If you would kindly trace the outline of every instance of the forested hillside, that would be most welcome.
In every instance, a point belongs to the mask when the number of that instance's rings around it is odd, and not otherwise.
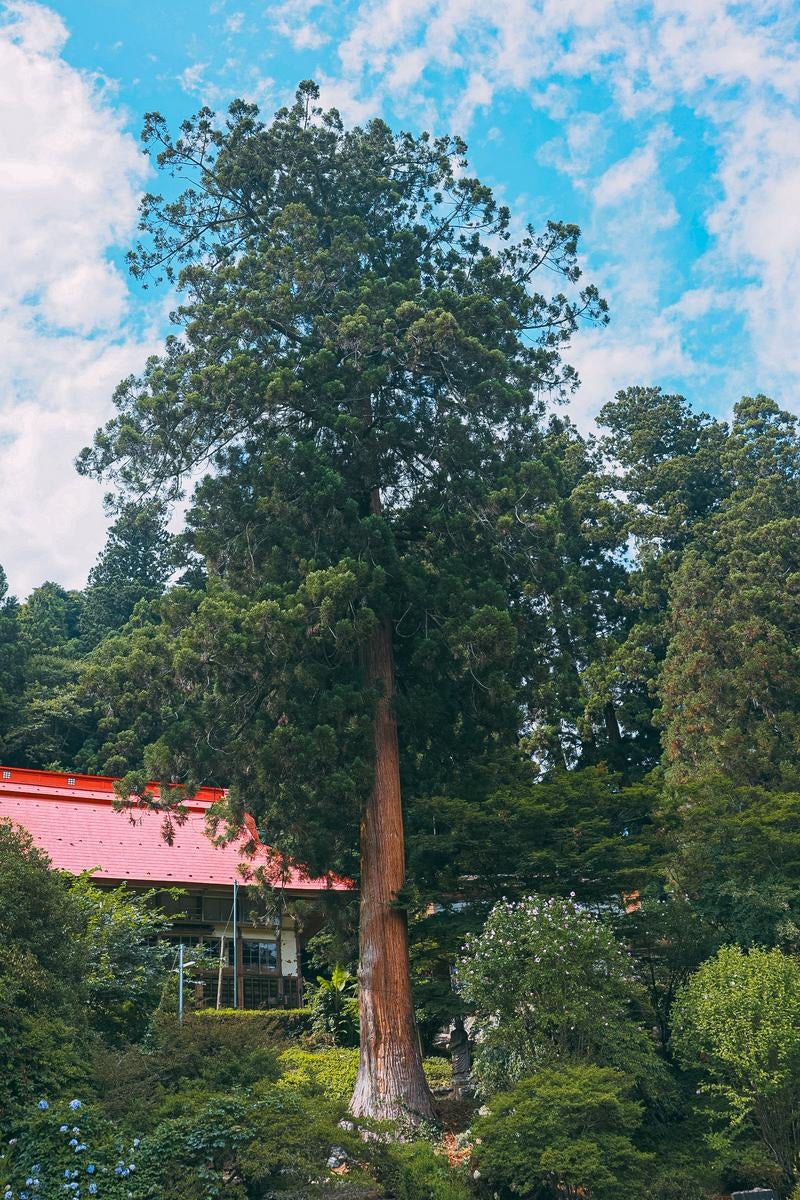
[[[504,737],[460,741],[458,755],[432,763],[418,754],[420,727],[452,718],[447,674],[421,710],[419,677],[431,667],[399,652],[397,672],[406,791],[412,951],[419,1016],[433,1028],[455,1011],[448,968],[468,928],[479,926],[487,905],[503,896],[570,894],[599,907],[638,892],[646,902],[638,915],[625,919],[641,941],[646,979],[665,1045],[675,986],[719,944],[776,946],[795,953],[800,935],[800,662],[797,649],[800,575],[800,439],[795,418],[762,396],[740,400],[729,423],[706,417],[682,398],[637,386],[607,403],[597,438],[582,437],[561,415],[549,416],[536,434],[521,497],[493,494],[479,516],[504,554],[518,554],[519,527],[527,542],[517,610],[500,629],[496,613],[448,631],[481,703],[489,703]],[[21,603],[4,593],[2,608],[2,762],[115,774],[139,770],[150,747],[173,745],[181,719],[191,729],[198,705],[215,717],[216,681],[185,648],[198,612],[209,603],[222,628],[236,623],[218,594],[232,558],[264,540],[256,519],[246,514],[228,538],[197,502],[180,538],[166,534],[164,510],[152,503],[124,506],[83,592],[71,592],[46,581]],[[338,847],[322,825],[316,863],[357,873],[353,844]],[[224,739],[208,755],[206,781],[227,784],[230,753]],[[427,904],[479,900],[474,909],[425,917]],[[309,689],[307,722],[318,721],[319,695]],[[248,587],[259,588],[257,563],[250,557]]]

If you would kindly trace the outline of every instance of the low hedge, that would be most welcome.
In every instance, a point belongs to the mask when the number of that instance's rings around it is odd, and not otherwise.
[[[310,1008],[288,1009],[219,1009],[208,1008],[197,1010],[192,1016],[222,1028],[245,1024],[248,1030],[255,1036],[262,1036],[269,1042],[281,1037],[289,1039],[296,1038],[311,1032],[312,1013]]]
[[[278,1059],[284,1081],[303,1090],[322,1093],[327,1099],[342,1102],[348,1101],[354,1089],[358,1064],[359,1050],[341,1047],[312,1050],[291,1046],[279,1053]],[[450,1081],[450,1062],[442,1058],[427,1058],[423,1064],[426,1076],[431,1087],[438,1087]]]

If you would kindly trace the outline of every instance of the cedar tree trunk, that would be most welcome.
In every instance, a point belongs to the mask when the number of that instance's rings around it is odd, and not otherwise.
[[[363,655],[365,685],[378,688],[379,694],[374,720],[375,770],[373,788],[362,815],[361,840],[359,1004],[360,1008],[360,1053],[358,1073],[350,1108],[353,1115],[391,1120],[404,1115],[415,1121],[433,1117],[432,1098],[423,1070],[421,1053],[413,1010],[405,913],[392,905],[405,881],[405,858],[397,728],[394,707],[394,681],[391,625],[385,621],[373,633]],[[380,498],[375,490],[372,497],[372,510],[380,512]]]

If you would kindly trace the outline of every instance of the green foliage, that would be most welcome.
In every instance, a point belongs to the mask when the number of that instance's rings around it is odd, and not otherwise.
[[[651,1040],[636,1021],[640,993],[628,954],[616,940],[609,926],[571,900],[528,898],[519,902],[501,902],[493,908],[480,935],[468,937],[458,968],[459,989],[476,1018],[479,1034],[474,1067],[485,1089],[507,1086],[542,1067],[577,1060],[593,1061],[605,1066],[622,1066],[641,1081],[658,1072]]]
[[[81,669],[80,615],[82,599],[79,593],[67,591],[58,584],[48,581],[34,589],[18,611],[18,651],[23,658],[24,686],[6,736],[4,750],[10,761],[22,766],[73,766],[75,757],[90,728],[89,714],[78,696],[77,685]]]
[[[647,993],[650,1009],[655,1017],[662,1051],[669,1054],[672,1009],[677,992],[703,960],[716,950],[722,933],[713,926],[700,906],[679,895],[665,896],[657,900],[649,896],[642,897],[634,909],[619,914],[615,924],[618,935],[632,950],[630,965]]]
[[[100,889],[88,871],[74,880],[70,887],[70,894],[78,903],[82,913],[86,939],[86,955],[83,966],[83,978],[92,1027],[108,1037],[133,1041],[141,1037],[151,1014],[158,1002],[167,974],[167,946],[157,940],[171,927],[171,919],[151,903],[155,892],[135,893],[125,886],[112,889]]]
[[[19,606],[15,597],[8,595],[8,584],[5,572],[0,565],[0,757],[4,762],[9,760],[6,740],[15,720],[17,707],[24,685],[24,654],[20,639],[19,618]]]
[[[377,1179],[395,1200],[468,1200],[471,1193],[466,1181],[464,1172],[453,1169],[444,1155],[435,1152],[431,1145],[423,1140],[407,1143],[380,1145],[371,1152],[371,1167]]]
[[[200,1014],[187,1013],[181,1024],[173,1012],[158,1011],[153,1019],[145,1046],[160,1081],[171,1090],[195,1081],[208,1090],[216,1090],[255,1080],[262,1074],[269,1078],[277,1077],[277,1054],[283,1044],[283,1032],[280,1023],[255,1020],[241,1020],[227,1016],[210,1019]]]
[[[337,1127],[335,1114],[316,1098],[313,1102],[288,1086],[265,1083],[254,1088],[252,1093],[240,1092],[200,1100],[187,1110],[165,1119],[142,1143],[137,1170],[135,1200],[267,1200],[274,1196],[314,1197],[328,1194],[325,1164],[332,1145],[348,1143],[348,1135]]]
[[[83,968],[86,950],[85,929],[80,906],[71,893],[67,879],[49,870],[49,859],[33,845],[28,833],[6,821],[0,821],[0,1121],[11,1122],[36,1098],[45,1093],[51,1096],[76,1085],[82,1078],[81,1046],[86,1030],[84,1003],[86,996]]]
[[[547,709],[547,727],[556,725],[548,595],[581,623],[580,647],[555,654],[574,684],[577,659],[601,623],[593,582],[581,574],[590,540],[605,565],[609,549],[571,496],[589,472],[581,441],[562,420],[544,429],[542,395],[570,391],[575,375],[559,356],[582,320],[605,321],[605,307],[594,287],[578,284],[577,227],[556,223],[511,242],[510,215],[466,169],[460,140],[395,134],[381,121],[346,131],[336,113],[318,111],[314,84],[303,84],[295,104],[263,123],[253,107],[237,102],[219,127],[206,110],[185,123],[177,140],[157,114],[149,118],[144,140],[159,151],[158,166],[195,183],[168,205],[149,195],[142,216],[146,240],[131,258],[135,270],[174,269],[182,292],[178,335],[116,394],[117,415],[81,456],[79,469],[111,478],[130,494],[178,488],[189,464],[210,466],[189,507],[185,544],[210,581],[179,627],[155,632],[141,625],[90,680],[92,700],[115,715],[97,762],[145,766],[150,777],[224,780],[233,818],[246,806],[269,826],[272,843],[317,868],[355,871],[360,811],[372,780],[374,688],[365,685],[360,654],[380,621],[392,626],[398,692],[397,705],[408,797],[422,797],[474,777],[477,763],[516,743],[521,709]],[[135,664],[156,642],[159,652],[146,688]],[[564,291],[538,291],[544,263],[560,276]],[[159,714],[126,740],[124,731],[139,708]],[[197,176],[194,151],[214,147]]]
[[[317,986],[311,994],[312,1027],[316,1035],[331,1042],[335,1046],[358,1046],[359,1033],[358,986],[356,977],[347,969],[338,964],[334,967],[330,980],[318,975]]]
[[[292,1046],[281,1051],[279,1058],[284,1078],[288,1083],[338,1102],[346,1102],[352,1094],[358,1066],[358,1052],[354,1049],[341,1047],[307,1050]],[[426,1058],[423,1063],[426,1076],[431,1087],[443,1086],[450,1080],[450,1063],[442,1058]]]
[[[741,946],[774,945],[794,951],[800,944],[800,819],[800,793],[738,784],[725,774],[708,774],[674,783],[666,789],[659,807],[663,860],[673,891],[686,897],[694,917],[711,930],[718,941],[737,941]]]
[[[96,1108],[75,1098],[51,1103],[42,1097],[22,1123],[14,1129],[15,1135],[0,1151],[0,1184],[7,1200],[23,1200],[36,1196],[72,1195],[78,1200],[96,1195],[104,1200],[129,1200],[137,1182],[135,1173],[138,1165],[138,1142],[121,1137]]]
[[[762,396],[739,402],[722,458],[735,486],[716,512],[703,526],[674,577],[671,592],[671,636],[660,685],[666,757],[678,779],[707,770],[721,773],[741,784],[795,787],[797,779],[796,758],[800,746],[799,669],[795,650],[796,614],[800,584],[799,538],[800,526],[800,439],[796,419]]]
[[[484,1194],[527,1200],[549,1197],[588,1198],[592,1200],[615,1200],[621,1194],[639,1195],[651,1157],[637,1149],[633,1140],[641,1124],[642,1106],[631,1097],[632,1080],[619,1071],[585,1064],[546,1069],[518,1083],[512,1091],[492,1097],[489,1114],[474,1122],[475,1158]]]
[[[678,1054],[687,1065],[701,1067],[704,1079],[701,1089],[721,1103],[729,1129],[734,1131],[750,1124],[755,1129],[787,1181],[794,1180],[800,1159],[800,1134],[795,1117],[800,1107],[800,963],[776,950],[752,949],[746,953],[736,946],[726,946],[698,969],[678,996],[674,1012],[674,1041]]]
[[[166,529],[166,513],[163,505],[156,501],[150,501],[122,504],[115,521],[110,528],[105,546],[91,570],[84,590],[80,618],[80,629],[85,643],[89,649],[124,626],[138,602],[152,600],[161,595],[172,568],[172,540]]]
[[[501,878],[505,896],[518,897],[534,889],[567,897],[573,892],[582,903],[602,903],[646,887],[657,871],[654,814],[661,792],[655,779],[628,786],[603,766],[571,771],[562,770],[537,780],[529,767],[515,772],[518,778],[493,791],[478,805],[463,797],[449,795],[431,798],[425,808],[413,811],[409,840],[410,865],[416,880],[478,899],[498,899],[496,891]]]
[[[264,1041],[265,1045],[281,1039],[293,1039],[312,1032],[312,1012],[311,1008],[254,1010],[242,1009],[219,1009],[207,1008],[198,1010],[191,1016],[192,1020],[207,1021],[213,1028],[224,1030],[228,1025],[247,1025],[248,1037]]]

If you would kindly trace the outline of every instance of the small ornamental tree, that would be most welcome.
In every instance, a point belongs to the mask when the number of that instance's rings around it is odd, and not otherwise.
[[[78,903],[85,926],[85,954],[82,973],[89,1019],[93,1027],[111,1040],[135,1040],[143,1034],[148,1020],[158,1001],[168,974],[167,955],[172,956],[171,947],[159,940],[171,927],[173,920],[153,904],[154,892],[136,893],[124,886],[112,889],[100,889],[92,880],[91,871],[76,877],[70,887],[70,898]]]
[[[177,276],[182,302],[164,352],[116,391],[117,414],[79,458],[81,471],[113,479],[130,496],[179,495],[185,479],[206,471],[187,518],[188,543],[209,583],[144,689],[146,706],[167,714],[121,790],[142,792],[149,778],[229,784],[227,817],[236,825],[246,806],[267,829],[271,845],[319,868],[359,875],[361,1066],[352,1103],[354,1113],[381,1118],[432,1112],[414,1021],[404,905],[405,861],[401,771],[427,795],[476,758],[515,742],[521,723],[519,681],[547,680],[552,672],[543,563],[564,561],[546,551],[562,534],[552,515],[557,493],[542,426],[546,396],[571,390],[576,374],[560,357],[581,320],[605,321],[607,308],[593,287],[578,287],[577,227],[554,222],[512,243],[509,213],[468,170],[460,139],[396,134],[380,121],[346,131],[337,112],[321,112],[314,83],[303,83],[294,103],[265,124],[254,106],[237,100],[222,122],[204,108],[173,137],[159,114],[148,116],[144,138],[170,182],[170,197],[147,195],[142,207],[143,242],[130,258],[135,275]],[[119,710],[99,679],[95,685],[105,712]],[[538,290],[542,278],[555,279],[564,290]],[[554,454],[569,454],[569,433]]]
[[[701,1090],[723,1101],[731,1132],[748,1126],[755,1129],[788,1183],[796,1179],[800,1160],[800,963],[778,950],[753,949],[746,953],[736,946],[726,946],[699,968],[680,993],[673,1011],[673,1039],[676,1052],[686,1066],[699,1066],[706,1077]]]
[[[475,1068],[485,1088],[505,1087],[544,1066],[571,1061],[589,1061],[623,1067],[638,1076],[649,1069],[654,1055],[647,1034],[637,1025],[633,1008],[640,995],[627,954],[601,920],[571,900],[530,897],[517,903],[504,901],[494,906],[480,935],[468,937],[458,968],[459,985],[466,1005],[475,1015],[479,1034]]]

